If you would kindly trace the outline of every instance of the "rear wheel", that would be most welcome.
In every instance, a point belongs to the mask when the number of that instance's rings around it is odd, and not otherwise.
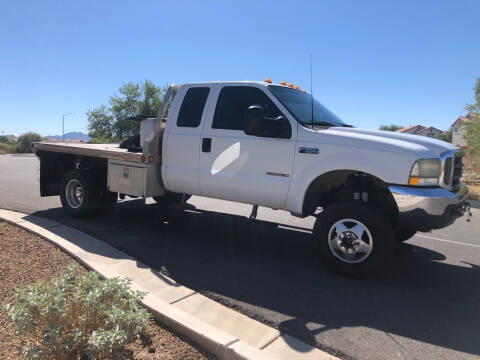
[[[111,212],[114,210],[117,203],[118,195],[118,193],[109,191],[105,189],[104,190],[99,197],[98,211],[103,214],[106,214]]]
[[[401,243],[406,241],[413,237],[416,233],[418,231],[408,228],[401,228],[396,231],[396,239],[397,243]]]
[[[179,193],[167,192],[165,195],[161,196],[153,197],[154,200],[160,205],[164,206],[168,206],[177,204],[181,204],[184,194]],[[185,194],[185,201],[187,201],[191,196],[192,195]]]
[[[96,178],[91,174],[73,170],[66,173],[61,180],[60,189],[60,196],[62,205],[64,210],[69,216],[76,217],[81,217],[92,216],[95,212],[98,206],[98,188]]]
[[[313,235],[318,246],[321,257],[325,265],[331,270],[337,273],[351,277],[360,277],[366,274],[380,271],[387,266],[393,254],[395,246],[395,235],[393,226],[389,218],[369,205],[356,201],[346,201],[330,205],[318,215],[314,228]]]

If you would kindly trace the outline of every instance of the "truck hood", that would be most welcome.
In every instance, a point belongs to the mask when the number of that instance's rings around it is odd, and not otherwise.
[[[442,153],[451,150],[459,149],[457,147],[444,141],[423,136],[411,134],[406,134],[394,132],[378,130],[372,130],[342,127],[332,127],[322,131],[333,135],[348,137],[353,142],[362,143],[364,146],[369,143],[376,146],[378,150],[385,147],[385,150],[394,148],[406,150],[410,152],[415,152],[419,157],[437,157]]]
[[[298,157],[298,164],[294,177],[298,178],[312,180],[320,174],[338,170],[358,170],[375,176],[389,184],[408,184],[409,175],[413,165],[418,159],[439,158],[442,153],[456,149],[453,145],[443,141],[417,135],[375,130],[367,130],[345,127],[313,128],[298,127],[297,146],[297,152],[306,154]],[[316,154],[316,156],[312,156],[307,154]],[[312,153],[307,152],[312,149]]]

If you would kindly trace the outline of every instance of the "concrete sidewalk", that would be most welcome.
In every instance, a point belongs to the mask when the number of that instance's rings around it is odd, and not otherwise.
[[[126,277],[132,280],[132,288],[147,292],[142,302],[160,322],[190,338],[204,348],[222,359],[302,359],[323,360],[337,358],[297,339],[265,325],[216,302],[180,284],[111,246],[80,231],[50,220],[13,211],[0,209],[0,219],[17,225],[39,235],[55,244],[87,267],[106,277]]]

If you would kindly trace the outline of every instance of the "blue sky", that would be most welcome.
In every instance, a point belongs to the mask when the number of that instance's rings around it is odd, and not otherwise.
[[[0,132],[18,134],[31,130],[47,135],[61,134],[61,113],[76,112],[66,119],[65,131],[87,131],[86,111],[107,101],[124,82],[151,79],[157,84],[218,80],[262,80],[270,76],[275,82],[288,81],[310,89],[309,56],[313,54],[313,75],[314,95],[328,107],[347,122],[361,128],[377,128],[381,124],[406,125],[420,123],[446,129],[464,110],[465,104],[472,100],[475,80],[480,76],[480,29],[479,25],[480,0],[439,1],[374,1],[370,0],[292,1],[180,1],[38,1],[0,0]]]

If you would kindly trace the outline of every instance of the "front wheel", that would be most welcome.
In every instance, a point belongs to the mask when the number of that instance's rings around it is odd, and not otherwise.
[[[390,262],[395,248],[395,233],[393,225],[389,219],[370,205],[356,201],[347,201],[334,204],[328,207],[319,214],[314,227],[313,234],[318,246],[321,257],[325,265],[334,272],[351,277],[360,277],[369,273],[381,271]]]

